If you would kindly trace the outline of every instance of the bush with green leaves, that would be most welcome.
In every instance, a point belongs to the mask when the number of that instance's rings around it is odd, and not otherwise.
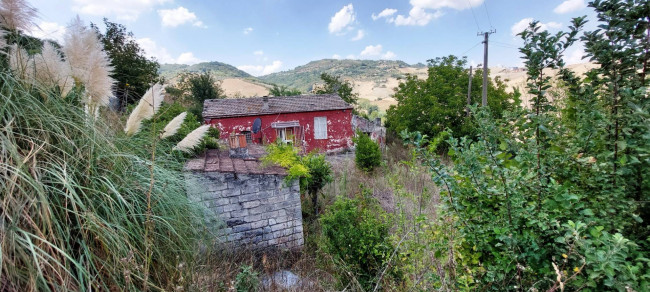
[[[332,175],[331,164],[325,158],[324,154],[310,153],[304,156],[300,156],[297,148],[291,145],[278,142],[267,146],[267,154],[263,159],[264,164],[276,164],[288,169],[288,176],[284,179],[288,182],[298,179],[300,184],[301,191],[312,196],[312,202],[314,210],[314,214],[318,215],[318,192],[328,183],[332,180]]]
[[[234,287],[236,292],[251,292],[258,291],[258,289],[260,282],[258,277],[258,273],[254,270],[252,266],[246,265],[241,267],[241,271],[236,275],[235,283]]]
[[[381,151],[378,144],[374,141],[367,135],[361,132],[357,132],[353,140],[355,144],[355,161],[358,168],[364,171],[368,172],[372,172],[376,168],[381,165]]]
[[[390,270],[385,273],[394,279],[400,280],[399,271],[394,265],[388,267],[388,262],[394,249],[389,237],[389,218],[385,211],[380,207],[378,203],[371,195],[371,191],[362,187],[362,191],[357,198],[353,199],[339,197],[323,216],[320,220],[323,236],[323,248],[338,261],[344,264],[343,270],[348,269],[351,274],[343,272],[338,273],[342,285],[347,287],[347,282],[353,280],[350,276],[354,277],[364,291],[370,291],[377,285],[377,281],[386,268]]]
[[[455,133],[448,139],[450,164],[444,164],[435,156],[435,145],[424,136],[404,133],[418,148],[422,163],[430,169],[446,200],[445,212],[450,216],[463,239],[455,269],[457,287],[493,290],[596,290],[643,291],[650,285],[650,255],[648,251],[648,227],[645,208],[648,200],[650,141],[649,129],[650,103],[647,88],[649,82],[638,69],[648,62],[644,37],[649,28],[647,7],[632,1],[595,1],[589,4],[597,11],[600,29],[577,36],[585,23],[584,18],[573,19],[569,32],[550,33],[540,30],[539,23],[534,22],[521,35],[525,45],[521,48],[527,69],[529,94],[533,97],[531,109],[518,105],[498,117],[485,108],[472,108],[477,138],[460,137]],[[579,38],[584,42],[588,58],[601,65],[587,73],[583,80],[564,67],[562,53]],[[550,69],[559,69],[562,88],[554,89],[567,97],[554,101],[549,96],[553,90],[549,73]],[[472,279],[461,284],[459,278]]]

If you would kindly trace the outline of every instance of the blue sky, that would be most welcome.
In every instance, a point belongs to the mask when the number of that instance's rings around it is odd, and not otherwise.
[[[521,60],[517,48],[522,43],[512,32],[525,28],[530,19],[538,20],[551,31],[566,29],[572,17],[585,15],[594,20],[593,13],[584,0],[397,0],[390,1],[354,0],[339,1],[281,0],[190,1],[186,0],[31,0],[31,4],[39,10],[38,28],[32,30],[32,35],[60,40],[68,22],[77,15],[86,22],[101,23],[103,17],[126,26],[150,56],[154,56],[162,63],[180,63],[191,64],[204,61],[218,61],[228,63],[255,75],[288,70],[311,61],[326,58],[385,59],[403,60],[408,63],[425,63],[427,59],[451,54],[464,55],[475,65],[482,62],[482,37],[477,36],[477,32],[495,29],[496,33],[491,36],[489,66],[521,66]],[[565,53],[568,63],[581,62],[582,49],[578,46]],[[592,20],[588,28],[595,26]]]

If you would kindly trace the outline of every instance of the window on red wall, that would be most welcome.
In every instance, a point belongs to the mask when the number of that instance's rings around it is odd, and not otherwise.
[[[314,138],[317,139],[327,139],[327,118],[325,117],[315,117],[314,120]]]

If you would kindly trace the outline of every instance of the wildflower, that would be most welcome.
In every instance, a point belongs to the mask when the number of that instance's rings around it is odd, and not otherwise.
[[[567,254],[562,254],[562,257],[566,259],[567,258],[568,258]]]
[[[580,271],[581,270],[577,267],[574,267],[573,269],[574,273],[579,273]]]

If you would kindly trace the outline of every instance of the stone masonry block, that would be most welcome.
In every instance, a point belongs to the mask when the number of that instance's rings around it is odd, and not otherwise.
[[[250,201],[242,203],[242,207],[246,209],[249,209],[260,206],[260,204],[261,204],[259,200],[255,200],[257,201]]]
[[[229,188],[223,191],[222,192],[222,197],[228,197],[237,196],[241,195],[241,189],[239,188]]]
[[[237,225],[232,227],[233,232],[242,232],[251,230],[251,225],[248,223],[243,224]]]
[[[251,229],[258,229],[268,225],[268,221],[266,220],[262,220],[258,221],[249,223],[251,224]]]
[[[243,210],[238,210],[230,212],[230,214],[231,218],[241,218],[246,216],[249,214],[249,210],[247,209],[241,209]]]
[[[262,220],[262,218],[261,214],[258,214],[254,215],[250,215],[246,216],[243,220],[245,220],[247,222],[254,222]]]

